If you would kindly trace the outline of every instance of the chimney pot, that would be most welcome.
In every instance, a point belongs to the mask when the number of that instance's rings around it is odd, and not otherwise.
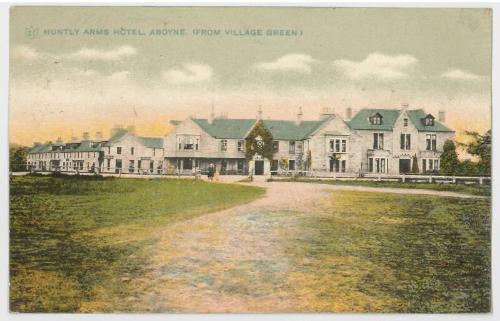
[[[346,110],[346,115],[345,113],[346,120],[350,120],[352,117],[352,109],[351,107],[347,107]]]
[[[439,111],[438,114],[438,121],[443,122],[447,121],[445,119],[445,111]]]

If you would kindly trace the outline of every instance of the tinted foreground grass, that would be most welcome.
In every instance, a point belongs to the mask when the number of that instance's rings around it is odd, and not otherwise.
[[[455,192],[484,196],[491,196],[491,185],[467,184],[469,185],[462,184],[440,183],[419,183],[387,181],[363,180],[343,180],[325,179],[303,178],[278,178],[271,181],[293,182],[316,183],[320,184],[341,185],[377,187],[401,188],[418,189],[427,189],[431,190]]]
[[[157,180],[78,177],[12,177],[10,183],[10,306],[12,311],[26,312],[127,311],[127,302],[123,300],[135,291],[128,286],[128,281],[145,273],[144,267],[147,266],[148,256],[144,249],[156,241],[156,234],[163,226],[254,200],[264,194],[263,188],[209,183],[189,180]]]
[[[456,312],[490,312],[490,234],[491,220],[489,199],[462,199],[424,196],[404,196],[393,194],[337,191],[333,193],[323,212],[316,215],[299,215],[301,234],[298,238],[290,239],[287,254],[295,265],[297,270],[292,281],[297,287],[314,289],[308,308],[314,311],[361,311],[437,313]]]

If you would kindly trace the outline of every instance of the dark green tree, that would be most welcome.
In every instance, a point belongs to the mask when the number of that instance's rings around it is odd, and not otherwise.
[[[417,174],[419,173],[418,160],[416,154],[415,154],[412,159],[412,167],[411,171],[412,173]]]
[[[19,146],[15,145],[17,146],[11,146],[9,149],[9,170],[13,172],[22,171],[26,171],[27,153],[29,149],[28,147],[24,146]]]
[[[443,147],[443,152],[440,157],[440,173],[447,175],[456,175],[459,171],[459,165],[460,165],[457,154],[456,149],[455,143],[451,140],[445,140]]]
[[[246,159],[249,160],[257,153],[270,160],[272,160],[274,155],[273,144],[273,137],[269,131],[264,125],[262,121],[258,121],[258,122],[246,138],[246,149],[245,151]],[[262,139],[260,140],[256,139],[259,137]]]
[[[479,158],[477,165],[478,174],[483,175],[490,175],[491,171],[491,130],[489,130],[483,135],[476,132],[467,131],[464,133],[472,139],[467,143],[462,143],[461,146],[463,146],[468,153]]]

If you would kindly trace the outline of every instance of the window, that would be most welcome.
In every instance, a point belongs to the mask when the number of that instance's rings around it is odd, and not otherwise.
[[[383,149],[384,145],[384,134],[382,133],[374,133],[373,136],[373,149]]]
[[[295,160],[289,160],[289,170],[293,170],[291,171],[295,170]]]
[[[424,117],[424,122],[425,126],[434,126],[434,118],[430,115],[428,115],[425,119]]]
[[[223,151],[227,151],[227,140],[221,140],[220,143],[220,150]]]
[[[408,126],[408,118],[404,118],[403,121],[403,126],[406,127]]]
[[[238,140],[237,145],[237,150],[240,152],[244,151],[244,140]]]
[[[152,159],[150,162],[150,172],[153,173],[154,169],[154,162]]]
[[[427,134],[426,137],[426,150],[429,150],[436,151],[437,145],[437,143],[436,134]]]
[[[425,172],[427,171],[427,168],[426,163],[427,165],[426,159],[422,159],[422,171]]]
[[[121,147],[117,147],[117,154],[121,154],[122,150],[122,148]]]
[[[134,160],[129,160],[129,173],[133,173],[134,171]]]
[[[131,147],[130,150],[130,154],[133,155],[134,155],[134,147]]]
[[[303,142],[297,142],[296,145],[298,153],[302,153],[303,151]]]
[[[388,169],[387,170],[388,161],[384,158],[369,158],[369,172],[376,173],[386,173]]]
[[[401,134],[400,137],[400,149],[405,150],[410,150],[411,148],[411,135],[409,134]]]
[[[273,141],[273,145],[272,145],[274,153],[275,152],[279,152],[279,141]]]
[[[279,164],[279,160],[272,160],[271,165],[271,171],[277,171],[278,169]]]
[[[381,125],[382,123],[382,116],[378,113],[376,113],[376,114],[370,117],[369,120],[372,125]]]
[[[330,141],[330,152],[338,153],[342,152],[343,153],[347,151],[347,140],[345,139],[333,139],[331,140]]]
[[[109,172],[111,165],[111,160],[109,159],[107,159],[107,169]]]
[[[116,159],[115,162],[115,166],[117,170],[122,168],[122,160],[120,159]]]
[[[237,168],[238,172],[243,172],[244,168],[244,161],[240,159],[237,162]]]
[[[289,152],[290,154],[294,154],[295,152],[295,141],[290,141],[289,144]]]
[[[199,149],[199,138],[196,138],[195,149],[196,150],[198,151]]]

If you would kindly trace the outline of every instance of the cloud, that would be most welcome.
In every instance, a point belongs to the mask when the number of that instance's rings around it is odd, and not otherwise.
[[[107,77],[108,80],[119,81],[125,80],[128,79],[131,74],[129,71],[118,71],[120,72],[115,72],[111,74],[111,75]]]
[[[311,65],[316,61],[310,55],[302,54],[287,54],[271,62],[264,62],[254,65],[254,69],[255,68],[261,71],[288,71],[304,73],[310,74],[312,70]]]
[[[182,68],[176,68],[168,70],[163,73],[163,77],[169,82],[173,84],[187,84],[203,82],[210,80],[212,78],[213,72],[212,68],[206,64],[202,64],[188,63],[182,65]]]
[[[442,77],[452,80],[477,80],[483,77],[460,69],[451,69],[441,74]]]
[[[109,50],[105,50],[86,48],[85,47],[75,52],[63,56],[70,59],[79,60],[93,60],[114,61],[119,60],[126,57],[133,56],[137,54],[137,50],[131,46],[121,46]]]
[[[38,51],[29,46],[23,45],[19,45],[14,47],[12,52],[13,54],[13,58],[16,59],[23,59],[30,60],[37,59],[40,55]]]
[[[408,72],[417,64],[418,60],[413,56],[404,54],[400,55],[386,55],[379,53],[371,53],[363,61],[353,61],[342,59],[333,61],[333,64],[338,68],[349,78],[356,80],[371,79],[388,80],[392,80],[404,78],[408,76]]]

